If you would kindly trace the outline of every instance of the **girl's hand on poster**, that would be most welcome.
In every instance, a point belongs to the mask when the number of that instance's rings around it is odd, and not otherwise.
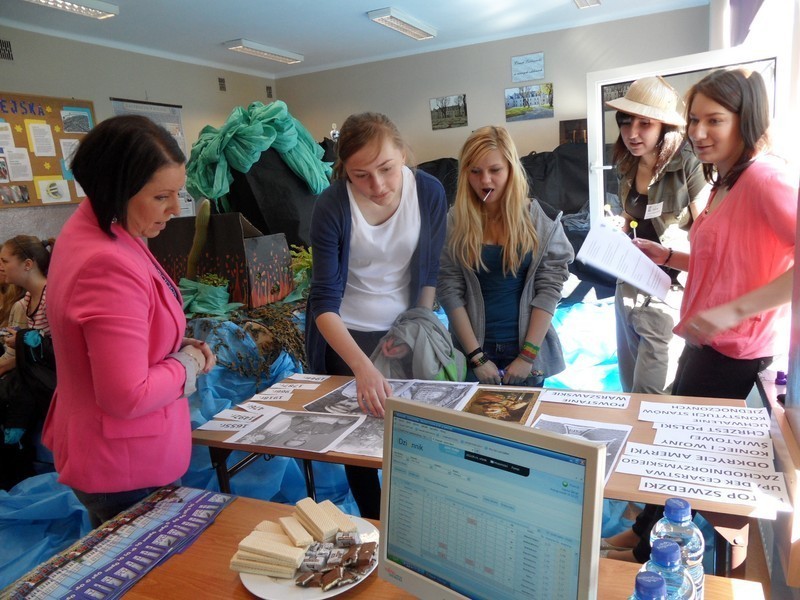
[[[354,370],[357,390],[357,398],[359,406],[364,413],[377,417],[383,417],[385,413],[384,408],[387,396],[392,393],[392,389],[388,382],[385,378],[372,363],[368,363],[366,366],[358,370]]]

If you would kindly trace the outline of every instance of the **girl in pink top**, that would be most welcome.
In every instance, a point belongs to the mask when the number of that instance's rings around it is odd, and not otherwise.
[[[686,340],[672,388],[673,395],[745,399],[760,373],[776,352],[776,322],[791,300],[798,190],[778,159],[764,155],[769,122],[767,93],[761,75],[740,69],[714,71],[692,87],[687,95],[688,137],[698,158],[704,163],[704,174],[713,187],[708,204],[694,222],[690,234],[691,253],[682,253],[641,238],[633,240],[655,263],[688,271],[679,322],[674,331]],[[604,553],[613,558],[646,562],[650,552],[649,537],[651,528],[663,514],[663,507],[648,504],[638,517],[632,528],[603,541]]]
[[[758,374],[779,350],[776,346],[776,321],[787,311],[791,295],[796,224],[797,196],[796,178],[790,179],[781,161],[765,155],[769,122],[768,98],[763,80],[759,74],[736,69],[714,71],[692,87],[687,96],[689,139],[713,188],[708,205],[695,222],[690,233],[691,253],[681,253],[640,239],[637,245],[657,263],[689,271],[681,311],[681,318],[674,331],[688,342],[681,357],[672,391],[674,395],[737,398],[745,398],[754,384]]]

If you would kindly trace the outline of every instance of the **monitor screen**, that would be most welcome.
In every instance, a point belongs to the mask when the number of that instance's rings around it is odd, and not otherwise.
[[[386,405],[381,516],[380,576],[422,598],[529,599],[587,599],[596,597],[605,452],[602,445],[494,419],[390,397]]]

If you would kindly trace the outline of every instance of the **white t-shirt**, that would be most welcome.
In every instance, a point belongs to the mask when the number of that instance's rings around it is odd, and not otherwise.
[[[404,166],[401,199],[396,212],[385,222],[375,226],[369,224],[363,216],[355,200],[349,182],[347,187],[352,220],[347,284],[340,309],[340,316],[348,328],[358,331],[384,331],[390,328],[397,316],[409,308],[410,263],[419,241],[421,219],[415,178],[413,172]]]

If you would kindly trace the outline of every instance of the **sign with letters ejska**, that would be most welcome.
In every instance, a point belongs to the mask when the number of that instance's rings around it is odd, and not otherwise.
[[[73,177],[70,168],[71,159],[81,139],[95,124],[93,105],[91,101],[4,92],[0,92],[0,208],[22,207],[77,203],[85,197],[85,193]]]

